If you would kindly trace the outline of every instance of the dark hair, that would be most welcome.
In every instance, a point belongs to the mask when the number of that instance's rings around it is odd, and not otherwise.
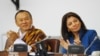
[[[21,12],[27,12],[32,20],[32,16],[30,12],[26,10],[19,10],[15,15],[15,19],[16,21],[16,16]]]
[[[62,18],[62,19],[61,32],[62,36],[64,39],[65,40],[69,38],[71,36],[73,36],[72,32],[69,32],[66,24],[68,18],[71,17],[76,17],[81,23],[81,30],[86,31],[87,30],[84,23],[83,22],[79,15],[73,12],[69,12],[65,14]]]

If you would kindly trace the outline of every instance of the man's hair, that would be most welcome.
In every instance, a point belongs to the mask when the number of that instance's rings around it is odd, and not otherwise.
[[[19,13],[24,12],[28,13],[31,19],[32,19],[32,16],[30,12],[26,10],[19,10],[15,15],[15,19],[16,21],[16,17]]]

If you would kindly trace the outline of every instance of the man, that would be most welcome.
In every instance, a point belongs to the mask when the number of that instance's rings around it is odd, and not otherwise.
[[[28,45],[31,46],[32,50],[31,48],[31,51],[35,51],[36,49],[34,48],[36,48],[33,44],[45,38],[46,37],[45,33],[41,30],[36,28],[32,25],[33,21],[32,20],[32,16],[29,11],[23,10],[21,10],[17,12],[15,16],[15,21],[16,25],[20,28],[19,29],[17,33],[13,31],[9,31],[7,34],[8,38],[6,42],[5,51],[7,51],[11,46],[12,45],[13,45],[15,41],[19,39],[23,41]]]

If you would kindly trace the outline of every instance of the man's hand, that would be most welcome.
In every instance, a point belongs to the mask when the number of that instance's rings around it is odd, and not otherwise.
[[[17,33],[13,31],[9,30],[11,31],[7,32],[7,37],[11,39],[12,41],[19,37]]]
[[[5,51],[7,51],[12,44],[13,46],[14,41],[18,38],[18,34],[17,33],[13,31],[11,31],[7,32],[7,34],[8,40],[7,38],[5,46]]]

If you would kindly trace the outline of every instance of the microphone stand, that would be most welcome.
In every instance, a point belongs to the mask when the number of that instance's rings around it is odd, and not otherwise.
[[[36,44],[37,49],[35,55],[36,56],[48,56],[47,51],[45,47],[44,41],[40,42]]]
[[[84,54],[85,56],[88,50],[93,44],[96,40],[97,38],[98,40],[99,36],[95,36],[94,40],[93,40],[89,46],[85,49]]]
[[[34,46],[35,44],[36,48],[35,56],[50,56],[47,54],[46,43],[45,45],[44,41],[51,38],[51,36],[49,36],[45,38],[42,40],[37,42],[37,43],[30,45],[33,46]]]

